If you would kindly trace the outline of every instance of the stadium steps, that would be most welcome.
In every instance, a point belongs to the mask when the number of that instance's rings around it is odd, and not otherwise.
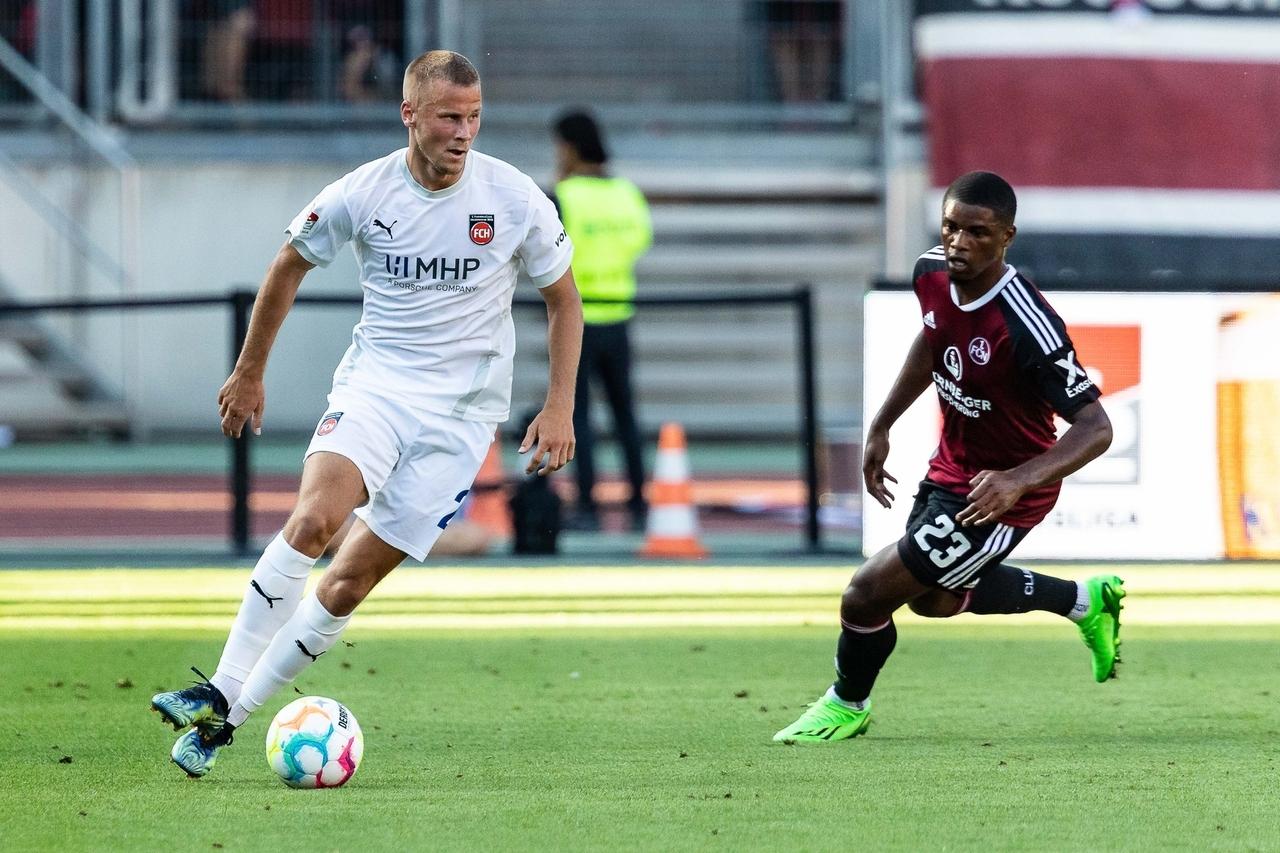
[[[0,319],[0,426],[10,427],[19,438],[50,438],[90,434],[124,438],[130,433],[130,421],[126,407],[87,364],[70,352],[59,336],[35,320],[27,318]]]
[[[673,169],[644,163],[621,163],[616,170],[638,182],[652,203],[655,245],[636,267],[641,295],[739,296],[790,290],[807,283],[814,293],[821,419],[825,426],[847,426],[860,421],[859,383],[840,367],[860,365],[862,296],[880,266],[882,224],[877,179],[872,171],[829,162],[835,154],[827,152],[827,163],[783,169],[739,165]],[[679,420],[694,437],[792,437],[798,429],[799,404],[796,320],[794,310],[785,307],[729,306],[697,310],[661,307],[642,308],[633,325],[636,394],[642,426],[651,433],[665,420]],[[531,328],[519,338],[524,358],[517,359],[516,389],[543,388],[545,341]],[[612,427],[598,393],[593,395],[596,423]],[[530,396],[516,406],[536,404]]]

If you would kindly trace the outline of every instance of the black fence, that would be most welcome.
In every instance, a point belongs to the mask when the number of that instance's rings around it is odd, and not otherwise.
[[[798,376],[798,426],[803,452],[806,493],[804,538],[809,552],[822,551],[822,533],[819,522],[818,417],[814,313],[811,288],[803,284],[792,289],[738,296],[641,296],[632,301],[640,312],[646,307],[673,307],[690,309],[747,306],[774,306],[795,311]],[[242,288],[223,295],[106,300],[58,300],[34,302],[0,302],[0,318],[22,314],[171,309],[225,306],[231,313],[231,364],[233,368],[245,340],[256,293]],[[229,439],[228,483],[233,498],[230,519],[232,553],[237,556],[250,556],[250,496],[252,489],[252,431],[246,428],[239,439]],[[361,306],[361,296],[297,295],[295,305],[334,306]],[[522,309],[545,308],[544,301],[534,298],[515,298],[512,307]]]

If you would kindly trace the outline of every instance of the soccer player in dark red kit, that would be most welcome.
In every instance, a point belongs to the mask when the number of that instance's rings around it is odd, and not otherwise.
[[[1103,453],[1111,443],[1112,429],[1095,386],[1083,370],[1063,321],[1031,283],[1004,259],[1015,234],[1016,196],[1007,181],[990,172],[972,172],[955,179],[943,197],[941,244],[920,256],[914,269],[913,282],[923,321],[894,385],[869,427],[862,465],[867,494],[887,508],[894,497],[886,482],[897,482],[885,469],[891,426],[928,387],[934,386],[943,415],[942,437],[915,500],[903,538],[866,560],[843,592],[835,683],[796,722],[775,734],[774,741],[836,741],[865,733],[870,722],[872,684],[897,643],[893,613],[903,605],[924,616],[947,617],[963,612],[982,614],[1050,611],[1074,621],[1091,653],[1095,681],[1114,678],[1123,582],[1110,574],[1079,583],[1039,574],[1003,562],[1020,540],[1053,509],[1063,479]],[[1054,413],[1071,424],[1055,441]]]

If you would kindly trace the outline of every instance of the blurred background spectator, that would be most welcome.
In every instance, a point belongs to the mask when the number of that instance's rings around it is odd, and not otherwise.
[[[648,205],[640,189],[628,179],[607,173],[609,157],[599,125],[590,114],[577,110],[560,115],[554,126],[558,179],[553,193],[566,230],[574,244],[574,274],[583,302],[584,330],[575,401],[574,424],[577,447],[574,467],[578,488],[577,512],[566,521],[567,528],[583,530],[599,530],[600,520],[594,493],[596,482],[596,437],[590,402],[590,386],[598,381],[613,417],[614,432],[622,450],[629,489],[627,504],[633,530],[643,530],[645,519],[643,448],[635,414],[629,324],[636,311],[631,301],[636,292],[635,264],[652,243],[652,227]]]
[[[826,101],[838,97],[837,85],[843,46],[843,0],[767,0],[762,5],[774,78],[780,98],[787,102]]]
[[[197,0],[195,5],[206,25],[205,36],[200,51],[202,94],[209,99],[237,104],[247,99],[246,72],[256,21],[252,0]]]
[[[37,3],[33,0],[25,0],[21,2],[7,2],[0,4],[0,36],[9,41],[17,51],[29,60],[34,58],[37,23]],[[5,72],[0,71],[0,101],[26,100],[26,91]]]
[[[399,93],[405,60],[398,49],[403,23],[403,3],[392,0],[335,0],[333,5],[338,34],[342,44],[341,68],[338,79],[338,88],[341,98],[350,103],[363,103],[382,100]]]
[[[308,99],[316,95],[313,52],[322,46],[316,38],[316,26],[319,22],[314,13],[319,4],[309,0],[253,0],[258,24],[253,54],[253,95],[260,99],[292,101]]]

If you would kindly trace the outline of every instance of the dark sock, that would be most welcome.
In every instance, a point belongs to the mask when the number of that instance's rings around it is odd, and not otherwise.
[[[1036,573],[1022,568],[1001,564],[985,572],[971,594],[966,611],[977,614],[1011,614],[1042,610],[1065,616],[1075,607],[1078,585],[1074,582]]]
[[[836,658],[837,676],[833,686],[836,694],[845,702],[859,702],[867,699],[878,674],[895,647],[897,637],[895,625],[891,618],[882,628],[869,632],[855,631],[843,626],[838,643]]]

